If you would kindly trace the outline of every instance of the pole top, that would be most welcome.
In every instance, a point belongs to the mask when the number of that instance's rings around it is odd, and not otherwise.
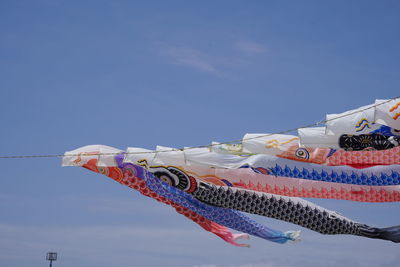
[[[48,252],[46,256],[46,260],[52,261],[56,261],[57,259],[57,253],[55,252]]]

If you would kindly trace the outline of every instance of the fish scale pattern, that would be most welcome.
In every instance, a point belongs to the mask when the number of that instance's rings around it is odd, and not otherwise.
[[[122,169],[124,173],[129,172],[134,173],[136,177],[142,179],[143,186],[145,186],[150,190],[160,196],[178,205],[188,209],[204,217],[209,220],[238,231],[249,234],[278,243],[284,243],[290,240],[294,240],[297,238],[292,231],[283,232],[269,228],[257,222],[235,210],[227,209],[219,207],[207,205],[194,198],[192,195],[171,186],[164,182],[163,182],[152,173],[139,166],[129,163],[123,163],[120,158],[116,157],[117,161],[118,167]]]
[[[193,221],[199,225],[205,230],[213,233],[232,245],[239,246],[249,246],[246,244],[240,244],[235,241],[238,238],[246,236],[242,234],[235,234],[231,233],[228,229],[223,226],[218,224],[203,217],[189,209],[181,206],[168,199],[165,198],[152,191],[147,187],[146,183],[143,179],[139,178],[134,175],[135,172],[130,172],[125,169],[121,169],[116,167],[101,167],[97,166],[97,160],[92,160],[82,166],[85,168],[98,173],[105,175],[122,184],[138,191],[143,195],[154,199],[165,204],[172,206],[179,213],[185,216]]]
[[[400,193],[396,191],[391,190],[387,190],[381,187],[376,189],[372,188],[365,190],[353,190],[342,188],[338,189],[332,188],[323,188],[319,189],[313,188],[297,188],[284,186],[282,187],[276,185],[274,186],[267,184],[264,186],[260,184],[247,183],[243,181],[238,182],[240,183],[235,183],[236,187],[262,192],[280,195],[296,197],[317,198],[322,198],[339,199],[356,201],[365,202],[393,202],[400,201]]]
[[[192,194],[198,199],[206,203],[217,206],[234,209],[250,213],[269,217],[293,223],[318,232],[322,234],[343,234],[360,235],[360,231],[363,226],[342,216],[339,216],[335,213],[324,209],[303,204],[299,202],[297,203],[291,200],[272,195],[255,193],[243,190],[233,190],[229,188],[212,185],[202,185]]]
[[[352,151],[338,150],[334,152],[331,156],[327,158],[327,164],[332,166],[357,164],[364,165],[389,165],[400,164],[400,147],[398,146],[391,149],[375,151]]]
[[[350,184],[365,185],[375,186],[386,185],[400,185],[400,175],[397,171],[393,171],[389,174],[381,173],[379,176],[374,174],[370,175],[364,174],[365,173],[359,174],[353,172],[350,174],[343,172],[339,173],[334,171],[329,172],[325,171],[317,171],[313,169],[309,170],[304,168],[300,169],[296,167],[290,168],[286,164],[284,168],[277,164],[274,167],[270,168],[271,174],[284,177],[306,179],[320,181],[340,183]]]

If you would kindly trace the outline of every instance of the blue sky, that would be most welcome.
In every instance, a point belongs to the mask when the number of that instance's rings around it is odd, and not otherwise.
[[[261,133],[281,131],[320,121],[328,113],[337,113],[399,95],[400,72],[400,3],[395,1],[90,1],[0,1],[0,81],[1,155],[40,154],[60,154],[87,144],[103,144],[123,149],[129,146],[153,148],[157,145],[178,147],[208,144],[212,141],[224,141],[238,139],[248,132]],[[0,182],[0,266],[45,266],[45,252],[54,250],[60,254],[55,266],[203,266],[262,267],[269,266],[391,266],[399,262],[398,245],[387,242],[346,236],[325,236],[302,229],[302,241],[297,244],[279,245],[252,237],[250,249],[232,247],[203,230],[171,209],[101,176],[79,168],[61,168],[59,159],[0,159],[2,171]],[[327,200],[312,200],[317,203],[359,221],[378,226],[387,226],[400,224],[399,203],[374,204]],[[267,218],[255,217],[258,221],[281,230],[300,229],[293,225]]]

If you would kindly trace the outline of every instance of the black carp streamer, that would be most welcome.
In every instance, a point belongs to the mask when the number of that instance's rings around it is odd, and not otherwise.
[[[373,227],[353,221],[335,212],[323,208],[302,199],[265,193],[225,186],[220,186],[214,185],[200,181],[194,181],[193,178],[176,168],[167,167],[162,170],[158,167],[153,170],[149,168],[157,177],[180,189],[190,189],[191,194],[197,199],[205,203],[220,207],[237,210],[253,214],[260,215],[296,224],[322,234],[327,234],[331,235],[344,234],[361,236],[380,239],[389,240],[397,243],[400,242],[400,225],[387,228],[377,228]]]

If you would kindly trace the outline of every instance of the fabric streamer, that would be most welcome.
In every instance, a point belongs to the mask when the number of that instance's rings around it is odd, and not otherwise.
[[[114,166],[114,160],[113,156],[101,156],[100,163],[98,153],[120,153],[121,151],[110,147],[94,145],[95,146],[86,146],[76,150],[66,153],[66,155],[74,154],[79,156],[65,156],[63,159],[63,166],[81,166],[92,171],[103,174],[122,184],[138,191],[142,194],[163,203],[174,207],[176,211],[199,225],[204,229],[218,236],[227,242],[235,246],[248,247],[248,244],[240,244],[235,241],[241,238],[249,239],[249,234],[234,234],[227,228],[212,221],[208,220],[202,216],[163,197],[162,197],[148,189],[143,180],[134,176],[129,172],[124,172],[119,168]],[[107,163],[112,166],[107,167]]]
[[[378,150],[384,150],[399,146],[400,142],[400,137],[389,136],[385,136],[380,134],[372,133],[373,134],[350,135],[345,134],[340,136],[339,141],[339,145],[341,149],[353,151],[369,149],[370,148]]]
[[[141,167],[130,163],[122,163],[123,155],[116,156],[114,160],[118,165],[115,167],[106,167],[98,166],[98,161],[94,158],[88,158],[102,150],[101,147],[97,150],[93,151],[97,146],[89,146],[92,151],[87,151],[83,148],[68,152],[69,155],[80,154],[75,160],[71,159],[71,155],[69,160],[64,160],[64,166],[76,165],[77,162],[86,168],[96,172],[104,174],[120,183],[128,186],[139,191],[143,194],[166,204],[173,206],[179,212],[197,223],[206,230],[211,232],[219,236],[226,241],[237,246],[249,246],[244,244],[239,244],[234,241],[240,238],[248,238],[248,234],[254,235],[264,239],[278,243],[284,243],[290,240],[294,241],[298,239],[299,231],[289,231],[284,233],[267,227],[260,224],[238,212],[228,209],[219,208],[205,204],[195,199],[190,195],[171,186],[154,177],[153,174],[148,172]],[[225,226],[243,232],[247,234],[232,234]],[[111,151],[109,147],[103,147],[103,151]],[[83,156],[87,159],[85,161],[81,160]],[[105,157],[103,156],[102,161],[104,165]]]
[[[87,146],[66,152],[62,160],[62,166],[80,166],[105,175],[120,183],[138,191],[146,196],[173,207],[176,211],[234,246],[249,246],[235,242],[241,238],[247,238],[251,235],[281,244],[299,239],[299,231],[291,231],[283,232],[271,229],[245,216],[242,212],[263,216],[289,222],[326,235],[339,235],[344,234],[400,242],[400,225],[384,228],[378,228],[354,221],[335,212],[316,205],[298,197],[337,199],[365,202],[400,202],[400,103],[398,98],[390,100],[376,100],[375,103],[342,113],[328,114],[322,127],[298,128],[298,135],[278,134],[246,134],[241,141],[233,144],[213,142],[210,146],[190,147],[179,149],[157,146],[155,150],[131,147],[125,151],[102,145]],[[241,232],[235,235],[230,229]]]
[[[265,154],[298,161],[334,166],[341,165],[350,165],[354,167],[370,167],[376,165],[389,165],[400,164],[400,157],[399,150],[400,136],[393,135],[393,129],[383,125],[379,130],[371,134],[357,135],[342,135],[336,140],[334,145],[329,141],[324,141],[317,146],[312,142],[309,147],[307,143],[301,143],[298,137],[291,135],[273,135],[264,136],[267,134],[246,134],[243,138],[242,144],[235,144],[231,145],[214,142],[210,152],[243,156],[249,156],[259,154]],[[299,129],[299,134],[318,133],[325,136],[325,128],[313,128]],[[344,163],[338,159],[343,157],[347,159]],[[315,137],[311,134],[312,139],[315,143]],[[327,147],[319,147],[323,145]]]
[[[118,167],[124,170],[127,169],[135,173],[138,178],[144,179],[150,190],[152,190],[159,195],[168,199],[201,215],[210,220],[236,230],[250,234],[271,241],[279,243],[284,243],[290,240],[295,241],[299,235],[299,231],[289,231],[284,233],[276,230],[271,229],[256,222],[240,213],[236,212],[233,210],[214,207],[196,200],[189,194],[176,188],[157,178],[151,173],[147,171],[142,167],[129,163],[123,163],[123,157],[116,157]]]
[[[400,129],[400,99],[397,98],[390,101],[384,100],[376,100],[375,103],[380,105],[376,107],[375,112],[375,122],[381,124],[386,125],[394,129]]]
[[[97,160],[93,159],[83,165],[83,167],[96,172],[107,175],[109,177],[117,181],[138,191],[145,196],[150,197],[158,201],[171,206],[174,207],[177,212],[185,216],[191,220],[198,224],[204,229],[220,237],[227,242],[236,246],[249,246],[246,244],[240,244],[234,241],[240,238],[244,238],[248,239],[250,237],[246,234],[234,234],[227,228],[207,219],[200,215],[165,198],[160,196],[151,190],[146,186],[145,182],[140,180],[140,178],[122,172],[121,169],[113,167],[97,167]]]
[[[211,204],[220,207],[234,209],[281,220],[293,223],[323,234],[347,234],[389,240],[395,242],[400,242],[400,226],[384,229],[372,227],[358,223],[338,214],[338,213],[325,209],[303,199],[287,197],[270,194],[262,193],[225,186],[218,186],[199,181],[188,175],[184,172],[174,167],[156,167],[148,169],[156,176],[160,179],[173,186],[180,189],[187,188],[190,193],[202,202]],[[394,229],[399,232],[391,234]]]
[[[378,186],[352,185],[329,182],[324,182],[312,180],[295,179],[287,177],[275,176],[256,172],[249,168],[231,169],[203,168],[185,167],[184,171],[196,176],[201,180],[222,186],[232,186],[256,191],[269,193],[286,196],[313,198],[317,198],[338,199],[365,202],[391,202],[400,201],[400,190],[399,186]]]
[[[213,152],[208,152],[201,149],[192,149],[185,152],[186,161],[191,164],[208,167],[237,169],[238,168],[250,168],[256,171],[261,170],[270,175],[287,177],[301,179],[348,184],[363,185],[400,185],[400,165],[389,165],[376,166],[360,169],[353,168],[349,166],[327,166],[284,159],[268,155],[259,154],[246,157],[227,154],[221,154]]]
[[[400,164],[400,145],[391,149],[382,150],[378,151],[371,150],[357,151],[350,151],[338,150],[332,153],[330,157],[326,159],[326,164],[331,166],[346,165],[352,166],[358,168],[373,166],[378,165],[396,165]]]
[[[337,135],[342,133],[353,134],[361,134],[368,133],[380,127],[380,125],[375,122],[375,111],[374,104],[369,105],[365,106],[352,110],[348,111],[338,114],[330,114],[326,115],[326,135]]]
[[[400,185],[385,185],[375,186],[371,184],[382,182],[378,177],[370,174],[376,168],[385,170],[389,175],[393,175],[396,180],[389,180],[394,177],[385,174],[384,181],[394,182],[398,184],[399,178],[391,166],[363,169],[359,170],[348,166],[335,167],[311,164],[274,157],[267,155],[241,156],[209,152],[203,149],[182,151],[178,150],[173,151],[169,148],[158,146],[156,152],[145,154],[134,154],[143,150],[135,148],[129,148],[125,160],[139,165],[145,161],[147,165],[156,166],[178,166],[183,170],[205,181],[220,185],[229,185],[264,192],[289,196],[342,199],[367,202],[391,202],[400,200]],[[328,177],[326,167],[336,172],[346,170],[349,175],[345,173],[336,176],[331,173]],[[253,157],[269,158],[274,160],[269,166],[265,166],[266,161],[259,161]],[[302,172],[298,171],[302,166],[306,168],[304,173],[310,175],[309,177],[300,177]],[[284,166],[293,164],[293,168],[276,167],[278,163]],[[365,184],[358,185],[356,180],[361,177],[360,182]],[[257,162],[261,162],[265,165],[261,168]],[[316,167],[310,171],[310,166]],[[371,176],[372,181],[366,179]],[[157,151],[168,151],[172,152],[157,152]],[[331,178],[337,177],[335,181]],[[282,175],[284,171],[288,173]],[[351,183],[354,179],[355,183]]]

